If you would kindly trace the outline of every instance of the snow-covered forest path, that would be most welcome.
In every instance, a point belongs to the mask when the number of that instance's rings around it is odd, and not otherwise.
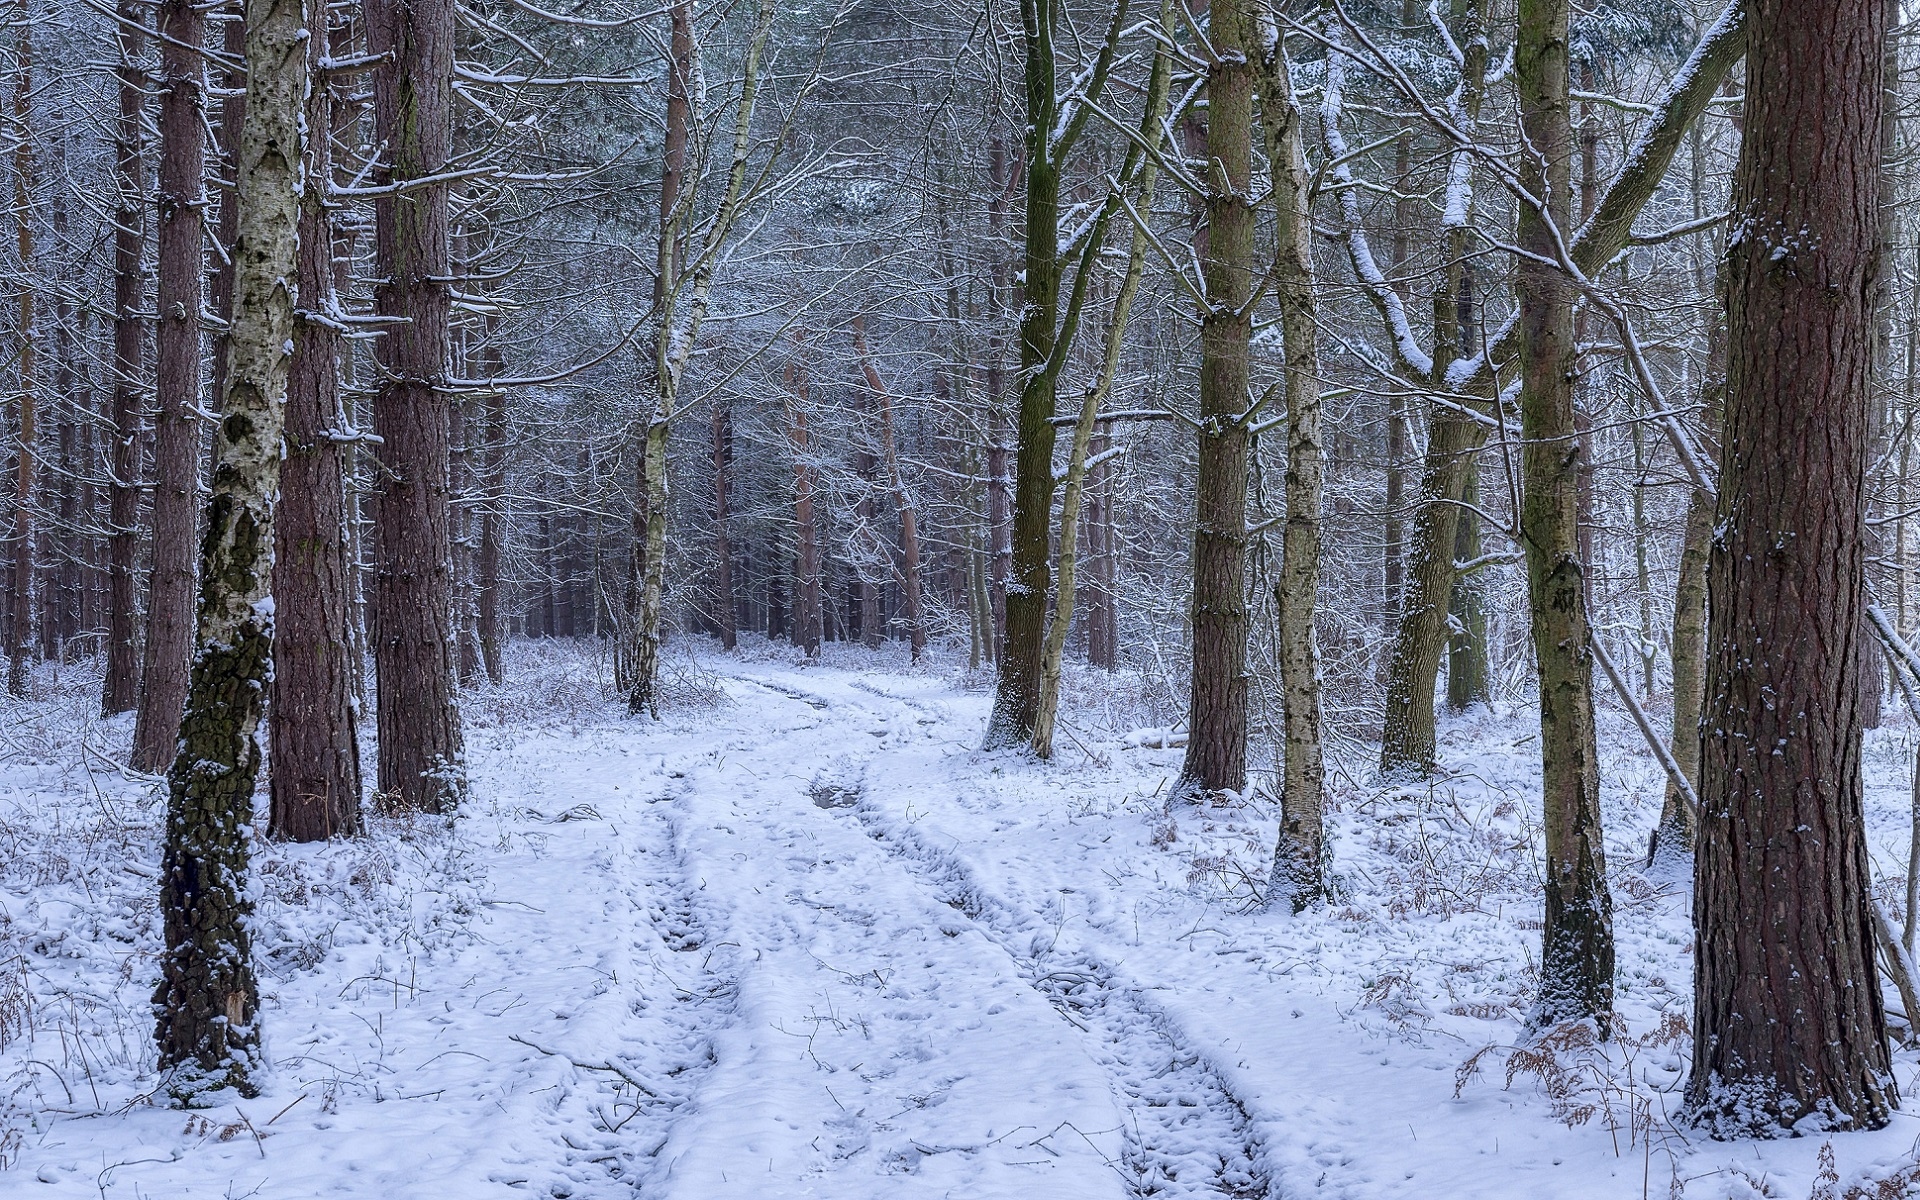
[[[1625,1028],[1611,1051],[1571,1044],[1514,1071],[1536,933],[1525,720],[1491,716],[1447,731],[1457,777],[1418,797],[1344,785],[1335,821],[1341,903],[1298,919],[1249,908],[1273,835],[1261,808],[1205,809],[1163,803],[1181,752],[1129,734],[1128,714],[1085,695],[1055,764],[977,751],[989,697],[938,672],[864,672],[810,666],[766,653],[708,660],[704,703],[676,705],[659,724],[628,719],[593,696],[591,663],[558,664],[477,708],[471,742],[476,797],[452,829],[385,818],[364,841],[261,848],[258,934],[272,1079],[266,1095],[191,1117],[154,1107],[145,1001],[154,937],[149,867],[157,808],[150,786],[45,756],[0,767],[0,826],[9,842],[0,889],[9,983],[0,984],[0,1195],[186,1197],[243,1196],[866,1197],[1577,1197],[1744,1196],[1741,1170],[1787,1197],[1808,1193],[1818,1141],[1738,1149],[1682,1140],[1662,1118],[1685,1063],[1672,1023],[1689,993],[1684,889],[1640,877],[1631,854],[1659,792],[1625,755],[1608,783]],[[1843,1175],[1906,1154],[1918,1130],[1903,1116],[1890,1131],[1836,1141]]]

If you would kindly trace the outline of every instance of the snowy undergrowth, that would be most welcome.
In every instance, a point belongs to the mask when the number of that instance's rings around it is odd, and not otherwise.
[[[1879,1133],[1758,1145],[1711,1144],[1670,1121],[1690,1055],[1691,951],[1686,882],[1639,869],[1663,782],[1624,719],[1602,722],[1603,802],[1618,947],[1618,1020],[1603,1042],[1587,1026],[1528,1031],[1539,931],[1538,753],[1531,711],[1501,706],[1442,722],[1442,776],[1418,787],[1372,787],[1363,757],[1332,763],[1333,899],[1299,917],[1262,909],[1274,814],[1260,792],[1222,806],[1168,802],[1183,750],[1138,732],[1176,724],[1159,679],[1070,668],[1056,761],[976,749],[990,696],[949,648],[911,665],[904,650],[829,646],[822,662],[750,637],[735,654],[676,638],[663,721],[633,720],[605,685],[604,647],[585,642],[514,645],[506,688],[471,688],[465,699],[475,798],[456,822],[375,818],[367,838],[307,847],[256,845],[256,944],[272,1073],[261,1098],[190,1116],[155,1107],[150,1018],[161,797],[154,781],[117,768],[130,729],[90,717],[97,683],[84,668],[42,672],[34,700],[0,710],[0,1193],[93,1196],[533,1195],[559,1197],[965,1196],[1506,1197],[1877,1200],[1914,1191],[1914,1118]],[[1866,748],[1868,825],[1882,897],[1902,915],[1913,729],[1899,715]],[[1895,1058],[1902,1093],[1920,1094],[1914,1051]]]

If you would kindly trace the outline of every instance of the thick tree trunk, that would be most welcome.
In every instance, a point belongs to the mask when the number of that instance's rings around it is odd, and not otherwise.
[[[142,6],[135,0],[122,0],[116,10],[119,53],[116,66],[118,113],[115,128],[115,163],[113,368],[109,462],[108,541],[108,610],[102,712],[109,716],[134,710],[139,696],[138,610],[135,583],[140,462],[138,434],[145,327],[140,311],[144,302],[145,174],[143,158],[145,95],[140,65],[144,46]]]
[[[1263,124],[1273,173],[1276,240],[1274,287],[1279,304],[1285,355],[1288,449],[1285,483],[1286,511],[1280,575],[1275,587],[1284,727],[1278,839],[1267,903],[1286,904],[1299,913],[1325,897],[1324,776],[1320,666],[1316,635],[1323,480],[1320,379],[1312,254],[1311,175],[1304,152],[1304,118],[1294,97],[1283,41],[1277,37],[1265,61],[1262,101]]]
[[[408,187],[403,195],[383,195],[375,201],[375,311],[389,321],[376,346],[381,379],[373,401],[375,430],[383,441],[375,490],[375,659],[378,726],[378,788],[406,807],[423,812],[450,812],[465,794],[462,730],[454,696],[449,519],[450,422],[447,381],[451,273],[446,182],[419,182],[445,173],[449,156],[452,104],[454,6],[450,0],[367,0],[368,51],[381,59],[373,72],[376,122],[385,157],[384,182]]]
[[[1210,8],[1211,51],[1207,64],[1207,154],[1210,161],[1204,210],[1205,247],[1201,262],[1207,306],[1201,315],[1200,412],[1191,610],[1193,646],[1188,719],[1189,739],[1178,786],[1190,792],[1241,792],[1246,786],[1247,690],[1245,663],[1248,623],[1245,590],[1247,464],[1254,214],[1251,203],[1252,109],[1257,41],[1249,0],[1214,0]]]
[[[1709,564],[1708,652],[1701,771],[1702,824],[1695,856],[1696,973],[1693,1070],[1685,1091],[1689,1113],[1718,1138],[1883,1127],[1896,1101],[1881,991],[1877,981],[1862,793],[1859,671],[1864,579],[1863,539],[1878,215],[1876,205],[1886,5],[1839,6],[1812,0],[1751,0],[1746,115],[1733,189],[1728,262],[1728,366],[1718,511]]]
[[[301,144],[301,102],[306,93],[308,49],[300,0],[248,0],[246,43],[250,113],[239,145],[235,324],[229,336],[229,365],[215,442],[215,463],[202,556],[196,644],[178,752],[171,770],[161,897],[165,944],[155,1005],[160,1066],[172,1070],[166,1089],[183,1106],[209,1105],[223,1088],[254,1096],[262,1061],[250,943],[247,879],[252,798],[261,757],[256,732],[271,671],[274,609],[268,600],[281,446],[281,407],[286,394],[294,299],[287,285],[294,276]]]
[[[158,773],[173,760],[187,688],[195,589],[195,539],[200,462],[201,320],[204,269],[205,67],[200,52],[206,29],[201,8],[189,0],[164,0],[159,9],[160,72],[158,194],[157,198],[158,320],[155,337],[157,406],[153,438],[154,478],[144,667],[131,762],[136,769]]]
[[[296,841],[312,841],[360,832],[361,771],[347,632],[352,617],[345,489],[348,447],[335,432],[352,427],[343,405],[337,363],[342,350],[340,307],[333,289],[333,250],[327,196],[332,179],[333,101],[320,65],[329,44],[326,9],[316,3],[307,40],[312,87],[305,100],[305,126],[309,136],[299,217],[295,341],[287,383],[283,461],[272,573],[275,602],[272,702],[269,718],[270,835]]]
[[[1520,171],[1522,186],[1544,206],[1521,203],[1515,240],[1530,256],[1519,261],[1516,280],[1520,341],[1523,496],[1520,526],[1527,559],[1531,620],[1539,686],[1545,843],[1545,922],[1535,1023],[1592,1018],[1606,1037],[1612,1013],[1614,950],[1599,812],[1599,773],[1584,575],[1579,543],[1580,475],[1590,449],[1578,431],[1574,395],[1577,364],[1572,283],[1553,263],[1556,239],[1570,226],[1570,173],[1573,139],[1569,105],[1567,0],[1520,0],[1515,66],[1522,130],[1528,146]]]

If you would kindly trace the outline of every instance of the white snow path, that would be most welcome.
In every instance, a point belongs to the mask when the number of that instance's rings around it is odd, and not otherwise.
[[[1744,1197],[1733,1161],[1805,1195],[1819,1141],[1749,1147],[1625,1147],[1598,1122],[1568,1129],[1525,1079],[1503,1090],[1498,1065],[1456,1100],[1453,1070],[1480,1045],[1518,1036],[1500,1006],[1525,991],[1525,931],[1514,911],[1446,918],[1378,912],[1385,885],[1310,919],[1238,911],[1189,873],[1237,838],[1261,856],[1271,833],[1256,816],[1186,811],[1171,846],[1157,838],[1153,783],[1180,751],[1121,750],[1115,734],[1048,765],[976,750],[989,698],[934,675],[870,674],[741,658],[718,659],[730,703],[651,724],[605,712],[561,724],[495,723],[470,737],[476,798],[452,831],[391,826],[367,841],[262,849],[262,961],[272,1079],[262,1097],[190,1117],[139,1102],[154,1080],[141,1054],[148,951],[113,951],[151,887],[136,871],[25,888],[0,874],[0,933],[25,931],[39,977],[100,1001],[119,1023],[92,1031],[91,1100],[59,1022],[24,1040],[0,1026],[0,1168],[8,1128],[22,1129],[0,1195],[119,1198],[368,1196],[888,1200],[1059,1197],[1617,1198],[1666,1193],[1673,1175],[1696,1176],[1687,1197]],[[1635,1022],[1684,987],[1684,897],[1651,897],[1621,910],[1623,998]],[[1838,1139],[1843,1174],[1906,1151],[1915,1130],[1905,1115],[1886,1133]],[[0,776],[0,827],[52,804],[81,802]],[[1354,870],[1394,866],[1348,832]],[[110,1037],[135,1048],[119,1069],[99,1059]],[[1649,1055],[1647,1080],[1669,1087],[1674,1067]],[[1401,818],[1373,810],[1372,829]]]

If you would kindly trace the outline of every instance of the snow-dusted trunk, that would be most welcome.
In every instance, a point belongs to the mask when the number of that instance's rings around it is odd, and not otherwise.
[[[1837,6],[1818,0],[1750,0],[1746,114],[1732,194],[1728,278],[1728,360],[1719,501],[1708,570],[1709,612],[1701,772],[1701,823],[1695,857],[1696,970],[1693,1065],[1685,1096],[1689,1113],[1716,1137],[1774,1136],[1804,1120],[1826,1130],[1883,1127],[1896,1103],[1881,990],[1875,983],[1873,912],[1863,814],[1859,672],[1864,592],[1864,538],[1879,214],[1876,209],[1886,5]]]
[[[1041,759],[1051,757],[1066,642],[1073,618],[1080,562],[1079,543],[1082,510],[1088,484],[1089,456],[1100,408],[1111,392],[1121,361],[1132,305],[1144,272],[1150,236],[1144,225],[1133,225],[1126,267],[1106,323],[1097,377],[1085,388],[1074,424],[1064,482],[1058,533],[1059,551],[1056,591],[1042,649],[1040,687],[1031,747]],[[1089,238],[1086,254],[1099,254],[1108,222],[1118,210],[1127,184],[1136,186],[1135,211],[1151,212],[1171,78],[1170,57],[1156,55],[1149,77],[1139,136]],[[1163,33],[1169,28],[1172,12],[1170,0],[1163,0],[1160,22]],[[1142,153],[1141,146],[1154,146],[1154,154]]]
[[[1280,791],[1281,814],[1268,903],[1287,903],[1296,913],[1320,901],[1325,893],[1324,834],[1324,768],[1321,731],[1320,665],[1315,631],[1321,540],[1323,460],[1311,217],[1312,176],[1305,155],[1302,113],[1295,99],[1283,42],[1275,29],[1265,56],[1261,115],[1273,177],[1276,243],[1273,275],[1284,339],[1287,422],[1286,510],[1280,571],[1275,590],[1284,728]]]
[[[299,303],[285,404],[285,456],[281,465],[272,588],[275,601],[272,708],[269,715],[270,789],[269,832],[276,837],[306,842],[360,831],[361,769],[350,661],[351,582],[346,525],[347,417],[340,385],[341,310],[333,288],[333,244],[327,194],[332,180],[333,101],[320,67],[329,43],[326,10],[316,4],[307,38],[310,75],[318,80],[305,97],[307,153],[300,204],[296,272]]]
[[[1191,611],[1193,645],[1188,716],[1189,738],[1178,785],[1188,792],[1243,791],[1246,781],[1247,705],[1246,503],[1253,245],[1255,222],[1251,191],[1254,59],[1258,54],[1251,0],[1214,0],[1210,7],[1210,46],[1206,67],[1208,169],[1204,202],[1205,246],[1201,261],[1205,299],[1200,335],[1199,422]]]
[[[170,773],[161,898],[165,949],[154,999],[160,1066],[173,1071],[166,1089],[183,1106],[212,1103],[212,1094],[228,1087],[253,1096],[261,1066],[258,996],[251,961],[247,877],[252,798],[261,757],[256,732],[271,675],[274,610],[269,590],[290,342],[294,335],[293,288],[308,54],[301,0],[249,0],[246,13],[248,116],[238,146],[235,259],[236,318],[228,337],[228,365],[214,444],[214,469],[202,545],[196,641],[178,751]]]
[[[145,251],[144,93],[139,61],[143,54],[142,11],[136,0],[122,0],[118,6],[117,117],[115,128],[115,161],[113,365],[109,465],[107,638],[101,712],[110,716],[135,709],[139,693],[138,606],[135,590],[140,457],[138,445],[145,324],[141,312],[144,296],[142,259]]]
[[[159,64],[157,238],[158,280],[153,451],[154,470],[144,663],[131,760],[136,769],[158,773],[173,760],[187,685],[188,658],[193,636],[195,537],[200,461],[201,320],[204,269],[205,65],[200,51],[206,31],[203,10],[189,0],[165,0],[158,9]]]
[[[1463,416],[1436,411],[1431,425],[1417,513],[1409,549],[1403,617],[1390,648],[1381,770],[1387,777],[1424,775],[1432,771],[1435,756],[1434,687],[1444,645],[1454,550],[1457,507],[1465,461],[1484,445],[1490,425]],[[1658,186],[1680,143],[1747,46],[1744,0],[1734,0],[1718,15],[1655,106],[1648,123],[1623,156],[1623,170],[1603,189],[1592,218],[1569,241],[1573,263],[1589,275],[1603,267],[1625,246],[1634,220]],[[1510,362],[1518,348],[1517,324],[1510,324],[1489,340],[1485,355],[1476,347],[1449,367],[1432,367],[1453,394],[1493,398],[1495,379],[1487,364]]]
[[[379,789],[412,810],[448,813],[465,794],[462,729],[454,693],[448,493],[450,484],[449,343],[451,280],[447,185],[442,178],[450,156],[455,9],[451,0],[367,0],[368,51],[380,58],[373,72],[376,122],[386,167],[382,182],[404,190],[375,199],[375,311],[388,320],[376,346],[380,381],[373,400],[374,425],[382,440],[376,477],[374,610]]]
[[[1522,132],[1528,146],[1518,174],[1531,199],[1520,204],[1515,239],[1525,254],[1516,267],[1520,355],[1523,488],[1520,525],[1527,561],[1532,632],[1539,683],[1545,846],[1545,919],[1535,1023],[1594,1018],[1605,1037],[1612,1009],[1614,950],[1599,814],[1599,774],[1584,576],[1579,544],[1579,476],[1589,448],[1578,431],[1573,384],[1576,377],[1573,284],[1555,264],[1557,241],[1570,226],[1573,135],[1569,97],[1567,0],[1521,0],[1514,62]]]
[[[626,622],[616,660],[616,687],[626,695],[630,713],[658,716],[656,687],[665,577],[665,537],[669,424],[678,414],[679,386],[709,305],[716,260],[739,215],[746,182],[754,106],[759,86],[761,58],[774,17],[774,0],[761,0],[743,65],[728,171],[722,195],[684,279],[677,269],[683,250],[681,231],[695,193],[683,188],[689,139],[698,123],[696,74],[699,64],[693,33],[691,4],[682,2],[670,9],[672,66],[669,72],[668,157],[663,175],[655,299],[658,314],[652,346],[650,412],[644,423],[635,511],[635,561]]]

